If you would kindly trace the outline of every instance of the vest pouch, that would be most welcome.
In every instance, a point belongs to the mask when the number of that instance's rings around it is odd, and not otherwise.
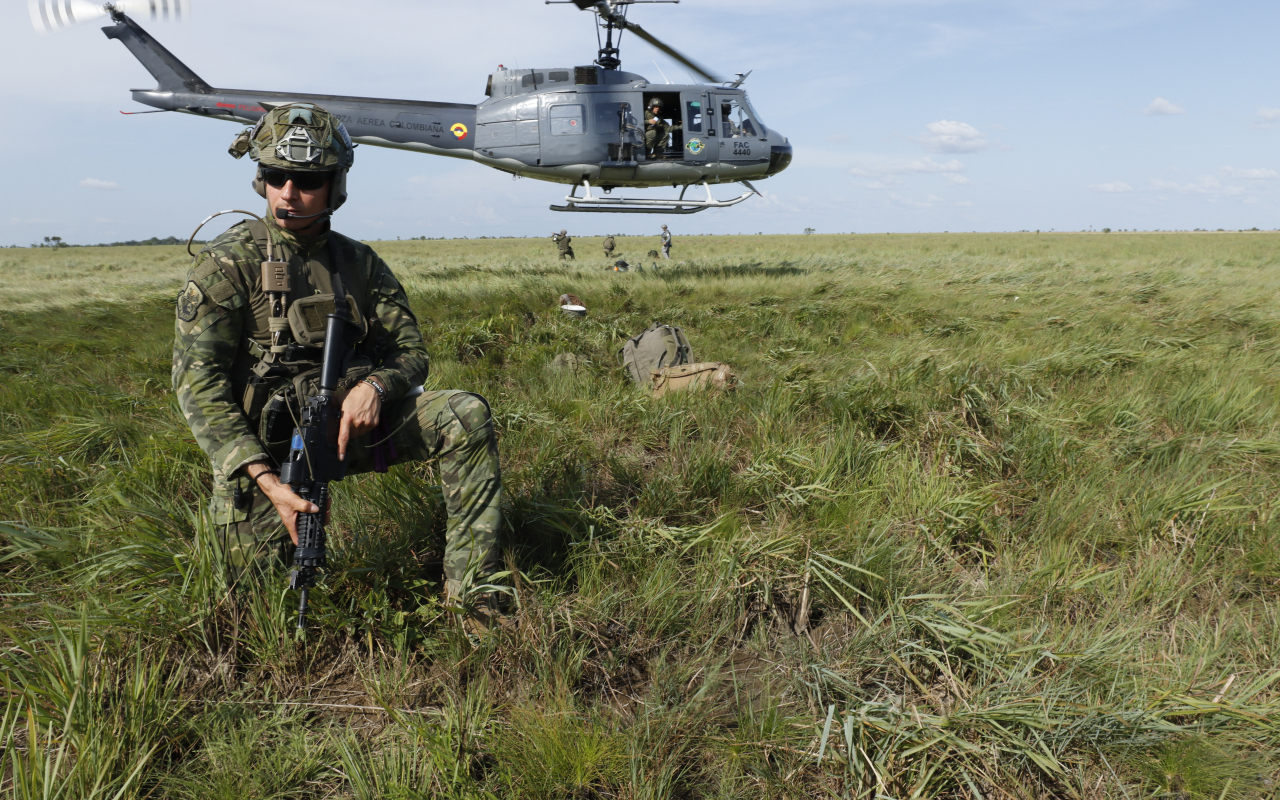
[[[335,393],[339,398],[344,397],[347,392],[358,383],[373,373],[373,362],[368,358],[354,354],[347,359],[344,370],[344,375],[340,380]],[[319,394],[320,368],[316,368],[300,374],[293,378],[292,386],[294,397],[306,399]]]
[[[322,348],[324,344],[327,316],[334,313],[336,309],[334,294],[317,294],[311,296],[295,300],[290,303],[287,316],[290,328],[295,341],[302,345],[315,348]],[[361,342],[367,333],[368,325],[357,304],[348,299],[347,306],[354,325],[360,331],[353,343]]]
[[[282,463],[287,456],[294,428],[300,419],[300,406],[297,400],[297,391],[293,383],[285,382],[270,395],[263,408],[259,423],[258,435],[259,440],[277,464]],[[314,374],[318,380],[319,369],[303,374]]]

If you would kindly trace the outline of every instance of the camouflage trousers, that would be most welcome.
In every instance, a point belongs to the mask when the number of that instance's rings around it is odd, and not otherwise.
[[[389,465],[438,459],[448,517],[444,561],[449,590],[456,595],[469,572],[480,578],[496,570],[499,562],[498,539],[501,523],[502,489],[497,442],[488,402],[478,395],[455,390],[427,392],[401,400],[383,411],[396,455],[385,462]],[[226,483],[215,486],[211,510],[217,533],[224,538],[224,550],[231,565],[241,569],[251,566],[267,567],[274,561],[289,563],[294,547],[274,506],[247,476],[239,475]],[[372,471],[375,464],[373,434],[362,435],[351,442],[346,456],[348,475]]]
[[[571,247],[559,249],[559,260],[565,260],[567,258],[571,260],[576,260],[574,253]]]
[[[669,138],[669,133],[664,130],[660,131],[652,126],[645,131],[644,136],[646,155],[651,158],[663,155],[667,149]]]

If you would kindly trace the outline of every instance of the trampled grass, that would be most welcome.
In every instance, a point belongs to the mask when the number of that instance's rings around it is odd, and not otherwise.
[[[295,642],[283,574],[228,592],[218,536],[203,517],[207,469],[168,395],[172,302],[186,266],[179,247],[0,251],[0,554],[3,792],[16,797],[1036,798],[1041,797],[1277,797],[1280,618],[1277,256],[1280,234],[680,237],[671,263],[654,272],[647,239],[620,238],[620,254],[645,272],[607,273],[595,239],[575,239],[578,262],[558,263],[548,243],[520,239],[378,243],[409,291],[434,358],[430,387],[478,390],[490,399],[501,433],[519,627],[475,648],[450,627],[440,605],[442,502],[427,464],[340,484],[329,576],[314,597],[316,634]],[[728,361],[743,380],[737,392],[650,399],[629,384],[615,355],[625,339],[658,319],[684,326],[699,360]],[[585,299],[587,319],[563,318],[554,301],[564,291]],[[586,360],[575,373],[550,368],[559,352]]]

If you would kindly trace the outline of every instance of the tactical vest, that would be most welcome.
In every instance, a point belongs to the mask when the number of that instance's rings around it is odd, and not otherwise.
[[[337,389],[340,395],[373,372],[369,317],[371,300],[365,278],[358,267],[342,258],[335,233],[328,233],[328,269],[315,257],[308,259],[301,253],[292,254],[287,262],[290,291],[284,294],[284,315],[273,315],[270,300],[258,280],[246,292],[249,303],[245,344],[232,365],[232,385],[247,418],[257,424],[259,440],[272,456],[279,460],[285,455],[304,400],[317,394],[326,320],[336,309],[338,298],[345,299],[348,312],[358,332],[345,358],[344,376]],[[245,223],[264,262],[269,235],[266,226],[255,220]],[[277,343],[272,345],[273,333],[281,333]],[[275,249],[279,258],[280,245],[277,241]]]

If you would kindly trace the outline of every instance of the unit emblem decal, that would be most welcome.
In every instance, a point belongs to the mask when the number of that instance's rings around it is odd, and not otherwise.
[[[189,281],[184,289],[177,298],[176,307],[178,318],[185,322],[191,322],[196,318],[199,308],[204,299],[202,291],[194,281]]]

